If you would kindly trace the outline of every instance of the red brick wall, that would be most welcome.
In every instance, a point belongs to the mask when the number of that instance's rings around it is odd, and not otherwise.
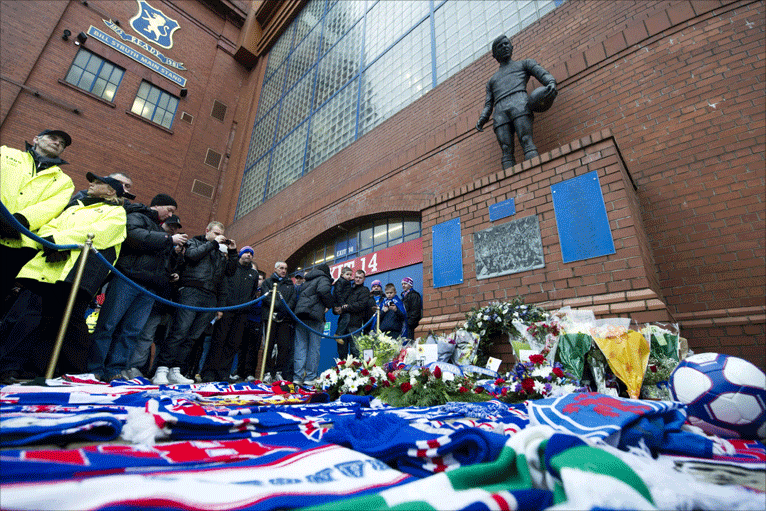
[[[423,211],[423,285],[424,307],[430,314],[421,324],[421,330],[449,331],[464,320],[464,313],[479,302],[508,301],[521,295],[529,302],[554,310],[566,305],[591,309],[599,316],[631,316],[638,321],[669,321],[671,317],[662,298],[654,263],[648,248],[634,189],[610,132],[604,131],[566,145],[507,171],[501,171],[435,198]],[[563,263],[551,186],[595,170],[598,176],[615,250],[613,254],[567,263]],[[529,215],[536,215],[539,221],[545,265],[542,269],[477,280],[472,234]],[[434,225],[460,217],[464,283],[434,289],[432,257]],[[517,212],[512,217],[490,222],[489,205],[513,198]]]
[[[687,333],[695,351],[712,350],[741,355],[763,365],[765,339],[760,330],[731,339],[709,335],[720,320],[763,324],[766,265],[764,258],[764,74],[764,1],[567,2],[513,38],[515,58],[533,57],[556,76],[560,93],[551,111],[535,116],[535,139],[541,154],[608,128],[638,189],[632,212],[638,209],[647,234],[637,244],[652,250],[641,254],[642,261],[654,260],[661,297],[680,324],[695,321]],[[499,172],[500,151],[491,129],[478,134],[473,127],[483,104],[484,85],[497,66],[488,53],[233,225],[231,233],[255,247],[262,265],[287,257],[335,225],[372,213],[423,210],[434,197],[447,193],[460,194],[463,187]],[[457,299],[480,305],[496,292],[492,284],[481,284],[475,296]],[[488,201],[497,191],[492,186],[485,187]],[[628,275],[630,268],[614,268]],[[464,313],[470,303],[459,306]]]
[[[178,97],[179,86],[99,41],[89,38],[83,47],[127,70],[111,105],[87,95],[78,89],[61,84],[78,50],[74,36],[92,25],[115,37],[102,19],[120,20],[122,29],[135,36],[128,22],[137,12],[137,2],[114,0],[96,0],[85,6],[80,1],[22,2],[4,0],[1,5],[3,22],[28,36],[15,39],[4,34],[0,51],[4,67],[7,59],[20,61],[32,70],[20,80],[59,104],[25,92],[14,94],[13,107],[0,120],[0,135],[3,144],[20,147],[43,128],[60,126],[73,136],[73,145],[62,155],[70,163],[65,168],[79,190],[86,187],[85,175],[89,170],[99,175],[124,169],[132,175],[137,201],[148,203],[156,193],[170,193],[177,200],[184,229],[190,234],[200,234],[212,218],[226,164],[225,158],[219,169],[203,164],[208,148],[224,155],[230,152],[230,143],[241,85],[249,73],[232,59],[238,28],[200,2],[177,2],[154,0],[151,4],[179,22],[181,28],[174,33],[172,49],[155,47],[168,57],[183,63],[187,70],[177,72],[187,80],[188,97],[181,98],[171,133],[151,123],[128,114],[141,81],[145,80]],[[215,187],[217,194],[212,200],[190,192],[195,178]],[[213,119],[211,113],[214,99],[229,107],[224,122]],[[194,116],[192,125],[180,120],[182,111]],[[60,39],[65,28],[74,33],[68,42]],[[72,105],[82,112],[78,115],[60,104]],[[141,53],[149,54],[137,46],[125,43]]]

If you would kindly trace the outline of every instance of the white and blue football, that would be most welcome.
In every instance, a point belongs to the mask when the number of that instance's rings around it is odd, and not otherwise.
[[[723,438],[766,439],[766,374],[755,365],[741,358],[718,353],[703,353],[690,356],[680,362],[670,377],[670,387],[674,399],[687,405],[688,421],[706,432]]]

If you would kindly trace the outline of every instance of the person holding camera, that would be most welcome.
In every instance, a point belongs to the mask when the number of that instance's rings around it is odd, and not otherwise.
[[[224,227],[220,222],[213,221],[208,224],[205,234],[194,237],[188,241],[184,255],[184,265],[179,276],[179,295],[178,300],[180,304],[199,307],[212,308],[223,306],[223,297],[221,286],[224,276],[233,276],[239,258],[235,241],[225,238]],[[157,358],[157,369],[152,381],[155,385],[170,384],[190,384],[195,382],[184,377],[181,372],[181,367],[188,355],[194,342],[216,315],[215,311],[200,312],[182,308],[177,308],[170,334],[160,348]]]
[[[149,206],[137,203],[126,205],[127,221],[127,237],[116,265],[117,269],[133,281],[155,294],[160,293],[169,286],[172,272],[170,263],[174,247],[187,243],[187,236],[183,234],[170,235],[160,225],[174,213],[178,206],[175,200],[167,194],[160,193],[153,198]],[[123,279],[113,278],[108,285],[91,341],[88,360],[88,371],[105,381],[123,378],[122,372],[127,370],[136,341],[150,314],[155,301],[154,297],[133,286]]]

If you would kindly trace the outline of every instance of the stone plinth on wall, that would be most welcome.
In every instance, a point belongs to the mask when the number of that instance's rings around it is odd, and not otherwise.
[[[636,322],[674,321],[663,297],[641,216],[636,190],[611,132],[604,130],[492,175],[435,198],[423,212],[424,288],[424,317],[418,333],[451,331],[463,323],[467,311],[494,301],[508,301],[517,296],[550,310],[568,306],[577,309],[590,309],[599,317],[632,317]],[[598,177],[615,253],[564,263],[551,186],[594,171]],[[474,233],[532,215],[538,218],[545,267],[523,272],[478,279],[474,251]],[[434,289],[432,247],[432,228],[437,225],[460,217],[463,283]],[[510,199],[514,201],[516,214],[494,221],[490,221],[489,206]],[[511,353],[509,346],[499,352]]]

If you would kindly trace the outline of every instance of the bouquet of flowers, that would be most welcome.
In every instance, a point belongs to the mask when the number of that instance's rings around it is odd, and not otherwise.
[[[361,353],[369,349],[373,350],[374,356],[376,361],[382,364],[390,362],[398,355],[402,347],[400,339],[395,339],[382,332],[379,333],[374,331],[367,334],[355,337],[355,343]]]
[[[480,338],[478,349],[479,356],[477,364],[481,365],[498,336],[507,335],[514,337],[519,337],[520,333],[514,323],[527,325],[546,320],[549,315],[546,311],[534,305],[526,305],[521,297],[516,297],[510,302],[493,302],[479,309],[473,308],[466,315],[465,331],[477,333]]]
[[[542,347],[540,354],[547,357],[550,352],[555,345],[558,337],[561,331],[560,327],[557,322],[547,320],[533,323],[527,327],[527,333],[533,337],[537,345]]]
[[[328,393],[333,400],[338,398],[340,394],[373,395],[379,388],[381,384],[387,381],[386,373],[372,361],[361,361],[350,355],[346,359],[337,361],[335,367],[328,369],[321,373],[314,385],[315,389]]]
[[[522,402],[526,400],[546,398],[586,390],[579,386],[571,374],[565,372],[557,361],[552,367],[542,354],[530,355],[528,362],[518,363],[512,372],[508,373],[507,380],[502,378],[495,381],[495,385],[502,386],[499,396],[500,399],[511,403]]]
[[[661,357],[655,358],[650,356],[641,389],[641,397],[649,399],[672,400],[669,384],[670,375],[679,363],[675,359],[668,357]]]
[[[382,385],[378,396],[380,400],[396,407],[423,406],[432,406],[441,405],[452,401],[475,402],[491,400],[493,396],[486,392],[469,377],[455,375],[436,366],[432,371],[426,367],[415,367],[409,370],[387,373],[387,384]]]

